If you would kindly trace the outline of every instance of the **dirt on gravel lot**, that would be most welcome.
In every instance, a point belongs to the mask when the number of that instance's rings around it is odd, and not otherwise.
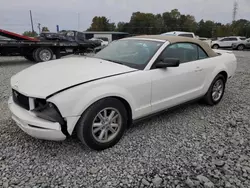
[[[11,119],[7,106],[7,101],[11,92],[10,83],[10,76],[33,64],[21,58],[0,58],[0,187],[101,187],[189,187],[204,187],[208,188],[217,187],[240,187],[245,188],[250,187],[250,68],[250,52],[235,52],[238,59],[238,66],[236,75],[228,82],[224,97],[219,105],[211,107],[198,103],[183,106],[176,109],[135,125],[128,130],[122,140],[115,147],[99,152],[89,150],[74,137],[61,142],[44,141],[30,137],[17,127]]]

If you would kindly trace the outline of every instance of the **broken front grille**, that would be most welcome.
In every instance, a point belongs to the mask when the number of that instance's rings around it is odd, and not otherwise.
[[[29,97],[23,95],[15,90],[12,90],[13,101],[18,105],[27,110],[29,110]]]

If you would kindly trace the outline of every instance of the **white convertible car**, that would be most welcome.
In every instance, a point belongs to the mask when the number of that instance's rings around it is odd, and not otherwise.
[[[63,140],[69,136],[75,131],[81,141],[94,150],[103,150],[116,144],[121,138],[128,125],[134,121],[195,99],[203,99],[208,105],[217,105],[223,97],[226,83],[235,73],[237,62],[234,54],[228,51],[214,51],[205,43],[199,40],[185,37],[149,35],[122,39],[114,42],[92,57],[74,57],[51,61],[34,65],[20,72],[11,78],[12,95],[9,99],[8,105],[14,120],[21,129],[33,137],[50,140]]]

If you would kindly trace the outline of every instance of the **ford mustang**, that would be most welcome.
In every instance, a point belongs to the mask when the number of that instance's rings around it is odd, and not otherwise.
[[[222,99],[227,81],[235,74],[237,63],[235,55],[229,51],[213,50],[205,43],[197,39],[175,36],[146,35],[126,38],[115,41],[91,57],[84,56],[61,59],[34,65],[18,73],[11,78],[12,94],[9,99],[8,104],[13,119],[24,132],[36,138],[50,140],[64,140],[75,132],[80,140],[90,148],[96,150],[103,150],[114,146],[121,138],[127,127],[135,121],[195,99],[202,99],[209,105],[217,105]]]

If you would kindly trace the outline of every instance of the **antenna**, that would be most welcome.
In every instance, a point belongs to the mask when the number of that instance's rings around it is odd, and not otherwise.
[[[237,20],[236,19],[238,8],[238,0],[236,0],[234,1],[233,12],[233,21]]]

